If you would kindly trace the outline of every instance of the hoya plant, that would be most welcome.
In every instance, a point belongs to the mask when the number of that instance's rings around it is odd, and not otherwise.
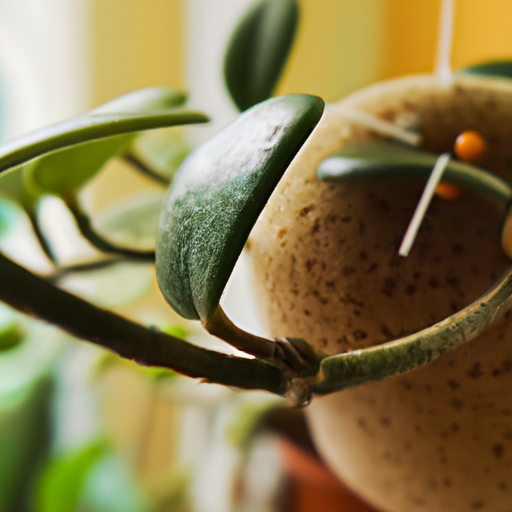
[[[512,357],[506,343],[511,292],[509,207],[512,197],[508,136],[511,100],[510,63],[480,65],[458,72],[447,88],[434,77],[409,78],[375,86],[330,106],[315,96],[299,94],[271,98],[291,46],[298,19],[297,4],[291,0],[268,0],[256,3],[234,31],[225,59],[225,79],[230,94],[242,112],[232,123],[190,154],[173,177],[162,177],[132,150],[141,130],[208,122],[206,115],[182,109],[186,96],[172,88],[156,87],[134,92],[71,120],[35,132],[0,146],[0,189],[5,199],[5,229],[9,229],[8,203],[15,201],[26,210],[43,249],[56,266],[54,275],[38,276],[0,253],[0,300],[14,309],[50,323],[80,339],[100,346],[141,365],[166,369],[197,379],[243,389],[258,389],[289,398],[296,407],[310,404],[308,414],[318,448],[339,476],[376,506],[399,512],[419,507],[423,510],[498,508],[510,500],[510,488],[503,470],[509,454],[510,407],[505,405]],[[154,326],[144,326],[76,296],[58,286],[60,275],[139,260],[154,262],[160,290],[171,308],[184,318],[200,321],[205,330],[245,354],[238,356],[199,347]],[[147,251],[119,245],[98,232],[80,203],[80,191],[113,157],[121,155],[158,181],[172,178],[159,223],[155,249]],[[102,260],[62,269],[39,226],[37,205],[43,195],[57,195],[67,206],[83,236],[106,256]],[[256,271],[259,301],[273,337],[262,337],[239,328],[224,312],[220,300],[244,246],[252,256]],[[400,243],[411,217],[419,219],[417,240],[402,255]],[[418,199],[436,195],[425,219],[413,215]],[[15,343],[15,325],[6,321],[2,342],[6,348]],[[433,168],[442,169],[435,180],[422,189]]]

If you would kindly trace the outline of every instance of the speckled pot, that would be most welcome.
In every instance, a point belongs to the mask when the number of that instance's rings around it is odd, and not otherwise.
[[[316,131],[288,170],[249,238],[263,311],[273,336],[305,337],[324,356],[376,345],[419,331],[465,307],[489,289],[510,263],[501,250],[499,238],[505,208],[469,191],[450,201],[435,197],[409,258],[397,257],[397,250],[424,184],[412,179],[358,183],[322,183],[315,176],[319,161],[346,144],[376,137],[366,129],[350,124],[330,108]],[[337,474],[375,506],[387,512],[456,512],[479,510],[510,512],[512,508],[512,346],[510,321],[507,314],[482,335],[416,370],[321,398],[317,397],[307,411],[318,449]],[[457,78],[449,86],[440,86],[433,77],[411,77],[374,86],[345,99],[341,105],[412,127],[423,135],[425,148],[439,152],[450,150],[459,132],[475,128],[487,139],[489,149],[481,165],[510,181],[512,174],[512,86],[510,82],[468,77]]]

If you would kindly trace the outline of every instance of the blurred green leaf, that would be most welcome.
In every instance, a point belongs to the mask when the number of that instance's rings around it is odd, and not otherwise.
[[[265,395],[261,400],[247,400],[243,402],[235,409],[235,413],[231,421],[226,430],[226,434],[231,443],[238,449],[242,450],[246,450],[255,434],[261,426],[262,421],[266,414],[272,409],[282,404],[282,400],[272,396]]]
[[[31,162],[23,166],[19,167],[7,173],[0,174],[0,194],[15,200],[28,212],[34,212],[38,201],[38,195],[27,188],[27,187],[24,181],[24,168],[32,166],[35,162]]]
[[[487,62],[470,66],[459,70],[458,73],[465,74],[493,77],[508,78],[506,79],[512,78],[512,61],[508,60],[499,60],[495,61]]]
[[[113,266],[68,275],[60,280],[60,284],[63,288],[80,297],[101,307],[113,309],[129,305],[149,292],[154,283],[154,272],[150,265],[127,261]]]
[[[23,170],[25,182],[30,190],[41,194],[46,192],[63,195],[70,191],[78,190],[88,181],[114,156],[124,151],[138,134],[129,134],[81,144],[52,153],[42,157],[30,165],[25,166]],[[162,87],[151,87],[124,95],[93,110],[84,117],[104,114],[119,113],[125,114],[157,111],[174,108],[182,104],[186,97],[183,93],[172,88]]]
[[[108,451],[105,443],[96,441],[77,450],[73,450],[55,457],[46,467],[43,472],[38,486],[35,503],[36,512],[75,512],[80,493],[88,473],[94,464],[103,455]]]
[[[184,328],[180,326],[176,325],[171,327],[165,328],[163,330],[165,333],[183,340],[186,340],[188,336],[188,331]]]
[[[106,453],[92,466],[86,476],[79,501],[85,510],[92,512],[149,512],[152,508],[148,498],[138,485],[134,477],[120,458],[111,453]]]
[[[263,0],[256,3],[239,23],[231,37],[225,57],[224,68],[225,80],[229,91],[236,105],[242,111],[270,97],[276,85],[284,67],[293,42],[298,22],[299,9],[296,0]]]
[[[17,224],[21,221],[21,217],[23,214],[23,210],[19,207],[21,206],[9,198],[4,196],[0,190],[0,239],[15,229]]]
[[[14,348],[23,341],[24,335],[23,331],[20,327],[17,314],[11,309],[0,303],[0,352]]]
[[[171,179],[178,168],[191,151],[190,145],[186,139],[183,129],[175,128],[142,133],[134,141],[132,145],[135,152],[143,161],[147,165],[156,172],[165,177]]]
[[[156,250],[156,266],[159,285],[168,303],[183,317],[208,321],[216,310],[222,293],[238,257],[253,226],[281,177],[318,122],[323,112],[324,104],[320,98],[303,95],[290,95],[269,100],[247,111],[197,150],[187,159],[174,179],[165,209],[161,215]]]
[[[38,470],[49,447],[50,437],[50,400],[53,390],[53,379],[47,375],[39,376],[33,376],[32,380],[28,385],[0,394],[0,510],[11,512],[25,512],[30,509],[29,505]]]
[[[93,177],[112,157],[125,149],[130,143],[134,135],[130,134],[119,137],[114,137],[99,141],[95,141],[75,146],[70,149],[61,150],[44,157],[35,164],[24,168],[24,178],[30,191],[35,191],[39,194],[49,193],[63,195],[70,191],[79,189]]]
[[[144,250],[154,249],[159,219],[166,193],[162,191],[152,191],[131,195],[114,204],[95,224],[97,232],[107,237],[114,242],[139,249]]]

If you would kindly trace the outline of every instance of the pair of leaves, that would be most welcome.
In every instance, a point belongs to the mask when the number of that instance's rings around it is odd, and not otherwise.
[[[254,5],[240,22],[231,37],[225,57],[224,68],[225,80],[229,91],[237,107],[242,111],[270,97],[278,81],[288,57],[294,38],[298,22],[299,12],[296,0],[263,0]]]
[[[121,136],[111,137],[98,141],[81,144],[52,153],[41,158],[26,167],[25,179],[30,188],[41,193],[51,193],[64,196],[71,191],[75,191],[79,189],[88,181],[105,165],[107,161],[127,148],[137,135],[131,133]],[[167,110],[180,106],[186,99],[185,95],[181,92],[169,87],[151,87],[132,92],[111,101],[87,113],[86,117],[92,118],[113,113],[134,114]]]
[[[33,196],[45,193],[64,195],[79,188],[96,174],[110,158],[124,149],[133,139],[135,133],[142,130],[171,126],[207,122],[207,117],[200,113],[183,111],[176,112],[164,110],[182,103],[185,95],[171,88],[160,87],[145,89],[131,93],[115,100],[85,115],[42,129],[0,146],[0,171],[10,169],[31,160],[36,159],[23,167],[24,176],[0,180],[0,187],[5,180],[7,192],[15,196],[23,192],[27,183]],[[22,205],[28,199],[21,198]]]

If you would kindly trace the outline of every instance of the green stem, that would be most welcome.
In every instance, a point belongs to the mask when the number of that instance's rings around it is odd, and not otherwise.
[[[244,352],[264,359],[274,361],[276,353],[276,343],[271,340],[265,339],[247,332],[239,328],[228,318],[220,305],[219,305],[212,316],[207,322],[203,322],[205,329],[211,334],[225,341],[232,346]]]
[[[138,171],[145,176],[149,177],[154,181],[167,187],[170,183],[169,179],[159,174],[150,168],[145,164],[138,158],[133,154],[127,151],[122,157],[124,161],[131,165],[134,169]]]
[[[247,389],[260,389],[281,395],[286,392],[288,385],[281,369],[267,362],[257,359],[240,358],[208,350],[188,343],[165,333],[147,328],[106,310],[93,305],[52,285],[0,254],[0,300],[20,311],[44,320],[59,327],[74,336],[110,350],[125,358],[133,360],[142,365],[168,368],[193,378],[200,378],[210,382]]]
[[[381,380],[386,377],[402,373],[430,362],[444,353],[476,337],[503,315],[509,311],[512,300],[512,268],[509,269],[497,284],[477,300],[465,308],[435,325],[406,337],[376,346],[327,357],[321,360],[320,371],[317,377],[309,381],[313,392],[323,394],[330,393],[365,383]]]
[[[63,198],[68,208],[72,214],[82,235],[95,247],[104,253],[121,255],[133,259],[138,259],[144,261],[155,262],[155,254],[154,250],[150,251],[142,251],[119,246],[107,240],[95,230],[89,217],[86,213],[82,211],[75,196],[70,194]]]

